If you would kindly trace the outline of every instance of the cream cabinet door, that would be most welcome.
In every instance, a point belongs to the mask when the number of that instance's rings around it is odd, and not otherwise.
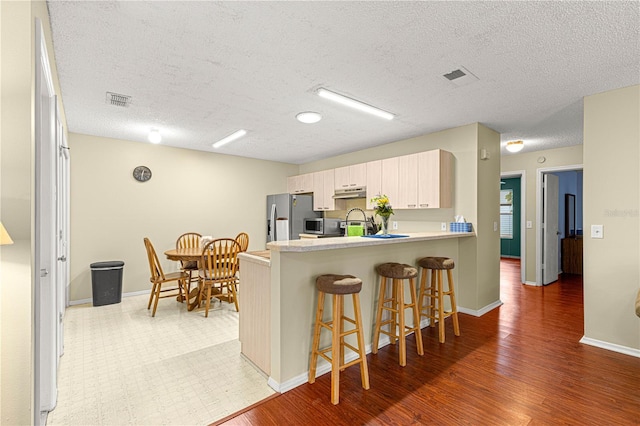
[[[335,189],[344,189],[349,188],[350,184],[350,166],[345,166],[347,167],[342,167],[334,169]]]
[[[354,165],[337,168],[334,171],[335,185],[335,189],[344,189],[364,186],[367,184],[366,177],[367,164],[364,163]]]
[[[287,192],[291,194],[309,193],[313,192],[313,173],[307,173],[307,174],[292,176],[287,178]]]
[[[387,195],[391,205],[394,209],[397,205],[399,196],[398,192],[399,184],[398,177],[399,179],[399,157],[390,158],[381,160],[381,194]]]
[[[367,163],[363,163],[350,166],[349,165],[350,181],[350,185],[353,187],[361,187],[367,185]]]
[[[450,208],[453,204],[453,155],[449,152],[441,150],[434,150],[418,153],[418,208]]]
[[[313,173],[313,192],[314,198],[313,202],[315,211],[326,211],[335,210],[335,200],[333,199],[335,182],[334,177],[334,170],[330,169]]]
[[[374,206],[374,203],[371,203],[371,199],[378,195],[382,195],[382,168],[382,160],[377,160],[366,163],[366,190],[367,196],[366,205],[368,210],[373,210]]]
[[[401,209],[413,209],[418,208],[418,154],[412,154],[398,157],[398,198],[395,204],[391,205]]]

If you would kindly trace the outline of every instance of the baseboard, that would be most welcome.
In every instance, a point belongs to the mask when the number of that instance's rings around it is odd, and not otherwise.
[[[640,350],[638,349],[632,348],[598,340],[589,338],[583,336],[580,340],[580,344],[581,343],[600,348],[640,358]]]
[[[496,301],[478,310],[473,310],[466,308],[462,307],[458,307],[458,312],[474,316],[479,317],[502,305],[503,303],[499,300]]]
[[[524,283],[525,285],[536,286],[540,286],[535,282],[529,281],[525,281]]]
[[[142,290],[140,291],[124,293],[123,292],[122,297],[130,297],[142,295],[148,295],[150,292],[150,290]],[[69,302],[69,306],[85,304],[89,303],[93,303],[93,299],[91,298],[86,298],[88,299],[83,299],[72,301]]]

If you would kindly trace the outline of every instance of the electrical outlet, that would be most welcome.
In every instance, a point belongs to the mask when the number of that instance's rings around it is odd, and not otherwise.
[[[398,228],[398,223],[397,221],[393,221],[392,224],[392,228],[393,230],[397,230]]]
[[[447,231],[447,224],[446,222],[442,222],[441,225],[441,231]]]

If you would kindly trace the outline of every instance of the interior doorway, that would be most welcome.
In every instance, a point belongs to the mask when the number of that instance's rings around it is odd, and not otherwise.
[[[537,206],[536,221],[537,226],[536,239],[536,286],[545,285],[557,280],[558,275],[563,272],[563,257],[563,245],[565,240],[570,237],[576,239],[582,239],[582,176],[583,166],[579,164],[538,169],[536,202]],[[545,182],[549,184],[549,176],[553,177],[552,182],[556,182],[557,192],[553,195],[554,199],[545,201]],[[580,253],[573,255],[582,258],[582,253],[580,249]]]
[[[517,194],[518,200],[512,199],[512,203],[517,203],[511,207],[517,217],[512,217],[512,226],[518,228],[511,231],[519,236],[519,241],[509,240],[510,251],[514,253],[520,253],[517,255],[507,255],[507,257],[513,257],[519,260],[520,264],[520,279],[521,283],[526,283],[526,195],[526,180],[527,178],[525,170],[515,170],[517,171],[503,172],[501,174],[500,189],[506,185],[511,188],[518,186]],[[503,252],[503,244],[502,213],[501,216],[501,256]],[[515,244],[519,245],[519,249],[513,249]],[[505,185],[501,184],[505,181]],[[515,198],[514,194],[511,198]],[[501,206],[501,213],[503,209]]]

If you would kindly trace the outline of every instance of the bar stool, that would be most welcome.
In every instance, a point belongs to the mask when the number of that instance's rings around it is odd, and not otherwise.
[[[417,351],[420,356],[424,354],[420,325],[420,317],[416,297],[415,279],[418,273],[416,268],[410,265],[395,263],[384,263],[375,267],[376,271],[381,277],[381,282],[377,308],[377,313],[372,352],[377,354],[380,333],[388,335],[391,339],[391,343],[395,344],[395,340],[399,340],[399,362],[400,366],[406,366],[406,336],[411,330],[415,332]],[[413,328],[405,325],[405,311],[408,307],[412,309],[413,317]],[[404,282],[409,279],[410,303],[405,303]],[[387,279],[392,279],[391,297],[386,299],[387,285]],[[384,310],[390,311],[390,316],[388,320],[382,321],[382,315]],[[389,325],[389,331],[381,329],[384,325]]]
[[[365,390],[369,390],[369,379],[362,328],[361,311],[359,297],[363,282],[358,278],[350,275],[341,275],[327,274],[317,277],[316,284],[318,291],[318,298],[309,373],[309,383],[314,383],[316,376],[316,367],[318,355],[331,363],[331,401],[334,405],[339,403],[339,372],[355,364],[361,363],[360,367],[362,386]],[[323,317],[325,294],[332,294],[332,320],[324,322]],[[355,319],[344,316],[344,295],[352,294]],[[330,331],[332,336],[331,346],[323,349],[319,349],[322,326]],[[357,353],[360,357],[345,364],[345,347]],[[357,333],[357,348],[345,342],[345,336]],[[354,325],[354,329],[345,331],[345,321],[349,322]],[[327,356],[326,352],[331,352],[331,357]]]
[[[418,264],[422,270],[419,298],[420,310],[420,315],[429,318],[431,327],[435,327],[435,321],[438,321],[439,327],[439,339],[440,343],[445,343],[445,326],[444,321],[448,316],[453,316],[454,334],[460,336],[459,326],[452,273],[452,270],[455,266],[454,260],[446,257],[425,257],[418,260]],[[444,311],[444,296],[449,296],[450,299],[451,311]],[[444,290],[443,277],[443,270],[447,270],[447,290]],[[427,276],[428,270],[431,270],[431,280],[429,284],[427,281]],[[427,298],[426,305],[424,299]]]

